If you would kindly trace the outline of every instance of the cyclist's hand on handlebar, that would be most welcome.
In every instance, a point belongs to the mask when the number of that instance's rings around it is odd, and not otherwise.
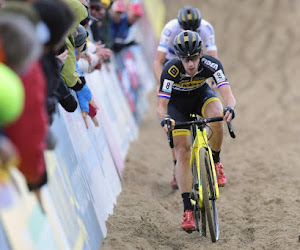
[[[165,133],[168,133],[168,131],[174,129],[175,125],[175,120],[170,117],[164,117],[166,118],[161,121],[161,126],[162,126]]]
[[[232,120],[233,118],[234,120],[235,114],[235,113],[233,109],[229,106],[225,107],[227,108],[224,108],[223,112],[224,116],[224,120],[226,120],[228,122]]]

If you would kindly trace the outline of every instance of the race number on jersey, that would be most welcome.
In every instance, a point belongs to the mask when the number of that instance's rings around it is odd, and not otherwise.
[[[169,93],[171,93],[172,89],[172,88],[174,81],[173,81],[166,79],[165,79],[163,83],[162,90],[163,91]]]
[[[216,83],[217,85],[222,82],[226,80],[225,76],[222,70],[223,69],[220,69],[214,73],[214,76],[216,80]]]

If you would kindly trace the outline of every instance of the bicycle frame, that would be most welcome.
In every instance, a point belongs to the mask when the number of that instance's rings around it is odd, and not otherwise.
[[[205,148],[209,155],[209,158],[211,162],[211,166],[214,166],[213,158],[211,149],[208,144],[207,133],[204,125],[191,125],[196,127],[195,131],[192,127],[192,133],[196,131],[196,135],[192,135],[194,139],[193,144],[191,149],[190,166],[192,167],[194,159],[195,156],[196,160],[196,165],[198,169],[198,178],[200,181],[200,163],[199,152],[201,148]],[[214,180],[214,184],[216,193],[216,199],[219,199],[219,190],[217,180],[216,172],[214,167],[212,167],[213,176]],[[202,183],[200,183],[199,186],[199,190],[200,208],[202,208],[203,204],[203,200]]]

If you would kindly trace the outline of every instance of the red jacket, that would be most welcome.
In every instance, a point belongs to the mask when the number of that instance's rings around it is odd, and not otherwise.
[[[25,105],[24,110],[19,119],[11,125],[5,128],[5,132],[15,145],[19,151],[21,159],[20,170],[24,175],[29,185],[33,185],[40,182],[45,173],[46,169],[44,160],[45,140],[47,130],[48,118],[46,107],[46,82],[40,61],[32,64],[26,72],[20,76],[24,85],[25,93]]]

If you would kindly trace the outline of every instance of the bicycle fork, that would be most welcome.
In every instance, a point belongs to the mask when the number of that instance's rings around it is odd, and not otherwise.
[[[195,139],[192,146],[191,159],[191,163],[190,161],[191,167],[195,156],[196,158],[196,164],[197,168],[198,180],[200,181],[198,190],[199,190],[200,207],[201,206],[203,206],[203,200],[202,185],[200,175],[200,170],[199,165],[200,167],[200,161],[199,154],[200,148],[206,148],[206,150],[209,155],[210,162],[211,166],[211,169],[214,180],[214,185],[216,194],[216,199],[219,199],[219,189],[217,181],[217,177],[214,162],[213,163],[212,151],[208,143],[206,129],[202,129],[201,133],[199,128],[197,128],[196,138]],[[201,136],[199,135],[203,135],[203,137]]]

